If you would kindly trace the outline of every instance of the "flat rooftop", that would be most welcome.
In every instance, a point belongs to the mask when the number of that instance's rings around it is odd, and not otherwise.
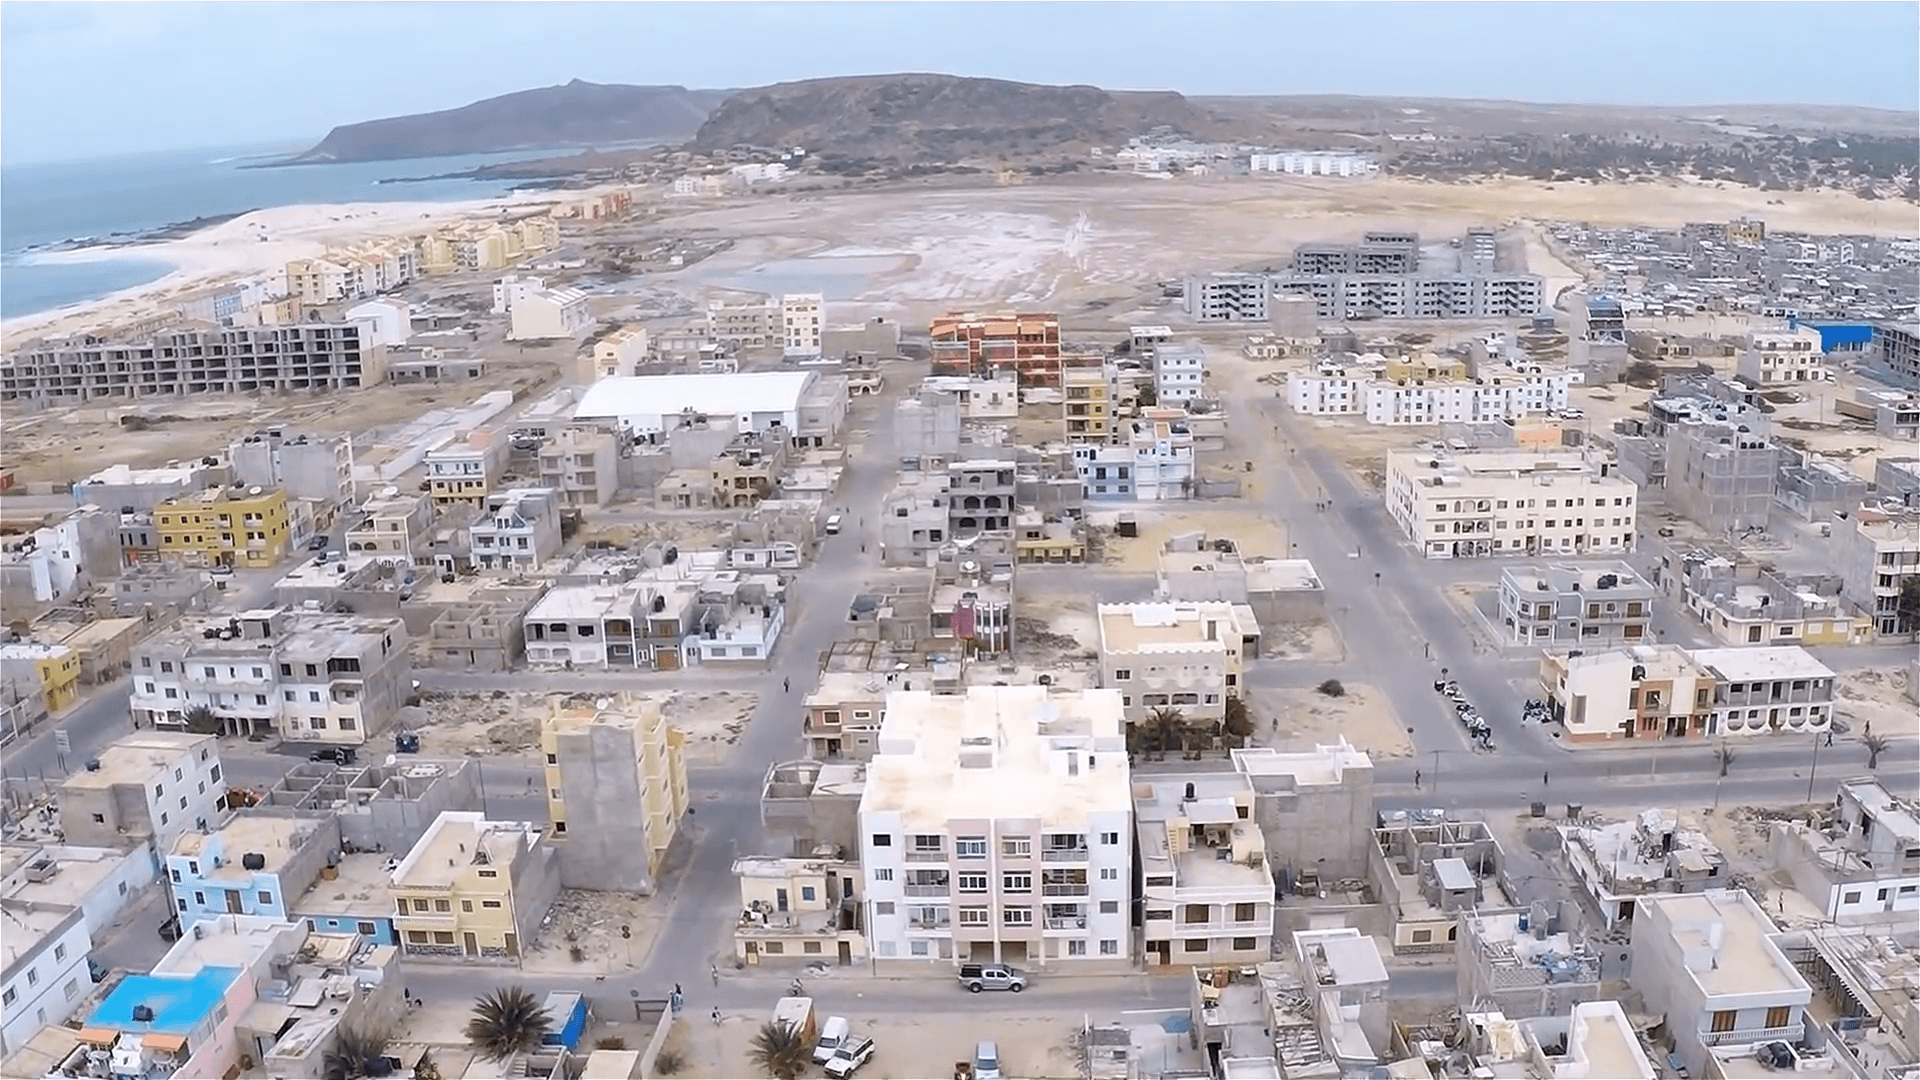
[[[1836,674],[1800,646],[1773,646],[1767,647],[1717,648],[1696,650],[1692,655],[1695,663],[1711,669],[1726,681],[1798,679],[1831,679]]]
[[[0,956],[4,956],[4,966],[8,968],[37,948],[47,936],[55,932],[76,909],[72,905],[33,903],[9,899],[0,904],[0,926],[4,926],[4,932],[0,932]]]
[[[939,831],[950,820],[990,812],[995,818],[1033,818],[1045,825],[1081,825],[1091,811],[1127,811],[1132,804],[1122,732],[1124,723],[1120,692],[1106,689],[1054,694],[1044,686],[974,687],[962,695],[937,695],[922,691],[897,691],[889,694],[877,754],[870,762],[860,812],[895,812],[905,824]]]
[[[591,384],[573,413],[575,419],[615,418],[638,415],[669,415],[687,412],[733,417],[748,413],[793,412],[816,374],[810,371],[781,371],[608,377]]]
[[[86,1027],[127,1032],[153,1032],[184,1036],[200,1025],[224,999],[228,989],[244,972],[239,967],[204,967],[191,974],[129,974],[88,1017]],[[152,1021],[135,1021],[132,1011],[140,1005],[152,1009]]]
[[[1567,1034],[1567,1058],[1586,1061],[1588,1067],[1584,1075],[1611,1080],[1653,1080],[1658,1074],[1642,1049],[1628,1018],[1616,1001],[1588,1001],[1574,1004]]]
[[[1354,748],[1343,738],[1335,744],[1320,744],[1310,751],[1287,751],[1264,747],[1237,749],[1232,751],[1232,759],[1237,771],[1250,777],[1292,777],[1297,786],[1342,784],[1348,770],[1372,770],[1371,759],[1364,753]]]
[[[321,821],[308,817],[282,817],[243,812],[232,818],[219,829],[208,833],[189,832],[176,839],[171,855],[195,858],[208,851],[217,851],[222,862],[219,867],[203,866],[201,872],[207,880],[246,882],[257,872],[278,873],[288,860],[321,829]],[[241,863],[242,855],[261,854],[265,860],[263,871],[246,870]]]
[[[442,888],[450,886],[470,864],[510,867],[520,848],[541,831],[529,822],[486,821],[478,812],[443,812],[393,873],[391,882],[395,888],[421,887]]]
[[[320,878],[288,909],[296,916],[368,917],[389,914],[394,910],[391,895],[391,875],[399,860],[387,853],[357,853],[343,856],[336,865],[337,876],[332,879]]]
[[[1258,635],[1258,625],[1250,606],[1225,602],[1174,602],[1097,605],[1100,630],[1100,645],[1102,653],[1149,653],[1162,649],[1184,652],[1215,647],[1223,653],[1230,645],[1237,649],[1243,637]]]
[[[69,776],[62,786],[79,789],[103,789],[126,783],[144,784],[155,772],[169,768],[177,757],[191,752],[204,743],[210,752],[217,752],[216,737],[177,732],[163,732],[147,730],[124,736],[100,752],[98,769],[80,769]]]
[[[1645,896],[1640,903],[1656,905],[1669,922],[1673,940],[1685,957],[1695,959],[1688,969],[1696,984],[1709,996],[1749,994],[1797,990],[1810,996],[1808,984],[1769,940],[1777,928],[1744,892],[1723,890],[1693,894]]]
[[[58,865],[58,874],[44,882],[27,881],[23,873],[5,895],[5,899],[40,904],[77,904],[110,876],[129,857],[126,853],[106,848],[48,846],[9,843],[0,848],[0,878],[12,878],[29,863],[45,857]]]

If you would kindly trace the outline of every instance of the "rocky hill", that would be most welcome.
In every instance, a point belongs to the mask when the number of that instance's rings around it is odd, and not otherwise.
[[[724,90],[691,90],[681,87],[594,84],[575,79],[567,84],[511,93],[448,110],[336,126],[318,145],[277,165],[378,161],[533,149],[560,148],[635,141],[680,140],[695,132],[714,107],[731,92]]]
[[[809,80],[739,91],[722,102],[693,137],[695,150],[723,150],[742,144],[760,147],[802,146],[811,154],[905,161],[953,161],[975,156],[1022,155],[1115,144],[1156,129],[1197,138],[1216,133],[1214,114],[1174,92],[1110,91],[1091,86],[1053,86],[932,74],[903,74]]]

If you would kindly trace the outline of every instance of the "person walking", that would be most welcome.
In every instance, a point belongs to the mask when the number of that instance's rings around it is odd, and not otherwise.
[[[710,965],[710,973],[713,985],[717,986],[720,980],[720,971],[717,965]]]
[[[1417,769],[1414,776],[1416,787],[1418,790],[1422,785],[1422,772]]]
[[[1542,783],[1544,788],[1549,782],[1549,773],[1547,770],[1543,770]]]
[[[790,677],[783,677],[783,692],[790,693],[791,689]]]
[[[711,1015],[712,1023],[718,1026],[722,1021],[721,1012],[717,1006],[713,1008]]]

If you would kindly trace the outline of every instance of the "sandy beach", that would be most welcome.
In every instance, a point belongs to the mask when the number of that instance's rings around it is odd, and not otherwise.
[[[557,201],[553,193],[533,192],[521,195],[449,202],[374,202],[285,206],[255,211],[180,238],[147,244],[111,245],[34,254],[31,261],[43,263],[81,263],[133,258],[161,261],[175,268],[159,279],[90,300],[0,321],[0,335],[9,341],[20,337],[80,330],[87,326],[140,317],[161,308],[166,301],[189,292],[271,271],[292,259],[319,256],[327,247],[426,230],[457,220],[494,214],[506,209],[544,206]]]

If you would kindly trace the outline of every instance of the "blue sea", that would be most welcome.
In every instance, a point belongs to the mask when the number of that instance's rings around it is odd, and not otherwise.
[[[30,314],[90,299],[160,278],[172,267],[131,250],[125,258],[79,264],[36,264],[29,249],[70,240],[142,231],[198,218],[284,205],[380,201],[447,201],[482,198],[507,192],[510,182],[447,180],[382,185],[379,180],[457,172],[493,163],[558,155],[567,151],[524,152],[368,163],[251,169],[241,167],[291,156],[305,145],[174,151],[59,163],[0,165],[0,317]]]

